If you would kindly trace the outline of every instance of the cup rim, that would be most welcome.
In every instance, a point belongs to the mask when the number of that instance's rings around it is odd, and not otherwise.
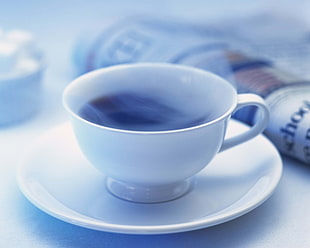
[[[189,131],[209,126],[222,120],[227,118],[235,109],[237,105],[237,92],[235,88],[228,82],[224,79],[211,72],[205,70],[190,66],[186,65],[175,64],[163,62],[138,62],[140,63],[124,64],[120,64],[94,70],[84,74],[80,76],[75,79],[67,86],[63,92],[62,99],[62,103],[66,111],[72,116],[76,119],[94,127],[105,130],[112,131],[120,133],[137,134],[160,134],[175,133]],[[218,117],[207,122],[197,125],[184,128],[175,129],[169,130],[146,130],[148,131],[140,130],[130,130],[110,127],[97,124],[93,122],[87,120],[78,115],[75,111],[72,110],[67,101],[67,98],[71,90],[79,81],[83,80],[91,75],[101,74],[110,71],[119,70],[132,67],[170,67],[189,70],[195,71],[206,74],[210,77],[212,77],[220,81],[225,84],[232,89],[235,93],[233,103],[228,110],[222,114]]]

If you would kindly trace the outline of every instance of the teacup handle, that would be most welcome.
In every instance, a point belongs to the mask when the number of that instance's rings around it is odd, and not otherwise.
[[[265,102],[260,96],[253,94],[239,94],[238,97],[238,102],[236,107],[234,111],[235,112],[240,109],[247,106],[253,106],[253,105],[257,107],[261,114],[258,116],[261,118],[258,118],[256,123],[248,130],[242,133],[232,137],[225,139],[220,150],[220,152],[247,141],[253,138],[262,132],[266,127],[269,121],[269,111],[268,107]]]

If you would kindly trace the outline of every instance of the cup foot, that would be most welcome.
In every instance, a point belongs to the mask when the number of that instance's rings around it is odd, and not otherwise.
[[[108,189],[111,193],[119,198],[130,201],[134,202],[145,203],[156,203],[168,201],[173,200],[180,197],[186,193],[190,188],[191,184],[191,180],[189,179],[179,182],[171,184],[163,185],[150,186],[140,185],[119,181],[112,178],[106,178],[106,185]]]

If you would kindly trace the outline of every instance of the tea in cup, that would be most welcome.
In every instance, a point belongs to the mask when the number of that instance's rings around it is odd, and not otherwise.
[[[217,153],[250,140],[262,132],[267,125],[269,118],[269,111],[262,98],[254,94],[238,94],[231,84],[212,73],[191,67],[166,63],[135,63],[137,64],[119,65],[97,70],[83,75],[72,82],[64,91],[63,100],[65,108],[70,114],[74,132],[81,150],[90,163],[105,175],[107,189],[117,197],[131,201],[148,203],[168,201],[184,195],[190,187],[192,180],[197,173],[207,166]],[[260,112],[260,116],[255,125],[248,130],[231,138],[225,138],[226,128],[232,114],[239,109],[247,106],[256,106]]]

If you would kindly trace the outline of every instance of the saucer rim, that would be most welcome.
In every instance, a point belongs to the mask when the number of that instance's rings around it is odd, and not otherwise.
[[[182,232],[196,230],[213,226],[235,219],[253,210],[262,204],[272,195],[280,181],[282,175],[283,167],[281,156],[275,146],[264,135],[260,134],[255,139],[260,138],[263,142],[267,142],[269,146],[274,150],[270,153],[273,153],[274,161],[273,167],[276,169],[267,187],[254,202],[247,202],[241,207],[236,208],[227,212],[223,209],[216,212],[210,215],[204,216],[201,218],[174,224],[146,225],[132,225],[108,223],[76,212],[72,209],[69,209],[71,213],[77,214],[74,216],[69,216],[60,211],[51,209],[43,203],[28,189],[27,182],[23,176],[23,171],[27,167],[25,162],[27,158],[35,148],[39,142],[45,138],[49,133],[67,126],[69,122],[66,122],[48,130],[38,137],[26,150],[21,158],[16,171],[16,179],[20,190],[29,201],[40,210],[58,219],[68,223],[82,227],[99,231],[104,231],[116,233],[133,234],[165,234]],[[235,120],[230,120],[242,126],[246,126],[245,124]],[[222,211],[225,211],[219,215],[217,214]],[[63,207],[68,208],[64,204]]]

